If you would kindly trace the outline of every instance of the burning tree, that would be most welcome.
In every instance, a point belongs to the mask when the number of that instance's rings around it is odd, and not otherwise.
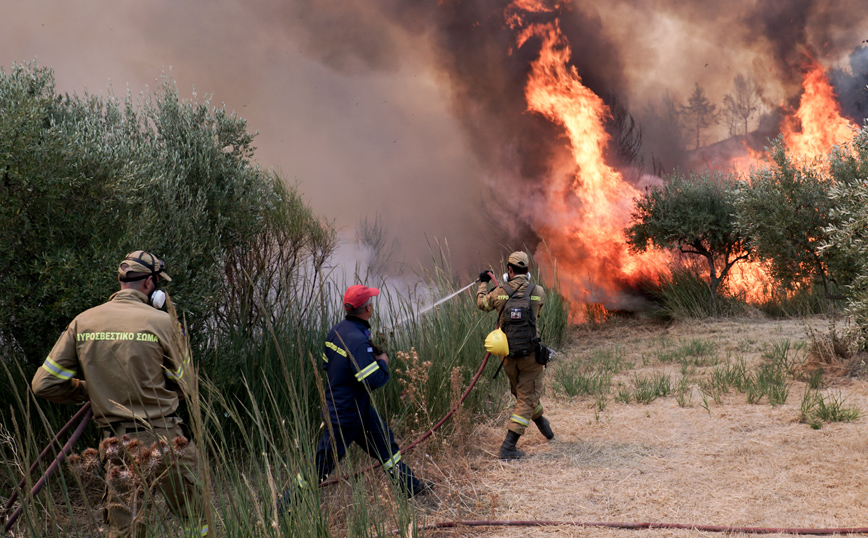
[[[633,224],[625,230],[628,244],[634,252],[643,252],[653,247],[661,249],[678,249],[681,253],[704,257],[709,267],[708,284],[712,309],[716,310],[718,291],[733,265],[749,256],[749,249],[746,239],[735,226],[735,208],[734,201],[737,183],[734,177],[716,172],[708,172],[686,178],[678,174],[673,175],[665,185],[649,188],[643,196],[636,200],[635,210],[631,216]]]
[[[772,161],[768,167],[759,169],[752,174],[750,184],[739,190],[736,198],[737,216],[736,223],[742,234],[749,237],[756,256],[769,264],[771,275],[787,289],[791,290],[818,281],[822,283],[827,298],[835,298],[829,284],[849,272],[839,249],[832,248],[820,249],[829,239],[827,228],[837,222],[832,215],[834,203],[829,197],[831,182],[820,166],[795,161],[788,152],[782,140],[777,139],[770,150]]]

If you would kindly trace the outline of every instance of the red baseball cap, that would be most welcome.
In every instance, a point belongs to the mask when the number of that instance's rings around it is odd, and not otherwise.
[[[344,308],[347,310],[353,310],[360,307],[370,298],[379,294],[380,290],[377,288],[371,288],[361,285],[352,285],[346,291],[344,297]]]

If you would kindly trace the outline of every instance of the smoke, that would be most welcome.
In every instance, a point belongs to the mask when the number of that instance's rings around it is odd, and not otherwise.
[[[833,69],[829,75],[834,86],[844,113],[852,121],[857,125],[862,125],[868,117],[868,46],[863,44],[850,54],[847,67]]]
[[[156,0],[145,6],[120,3],[108,9],[97,0],[69,3],[36,0],[7,6],[0,27],[0,61],[4,66],[33,59],[54,68],[60,91],[102,93],[111,80],[116,91],[140,92],[169,69],[183,94],[207,94],[248,120],[251,130],[259,131],[257,158],[263,166],[278,168],[308,196],[315,209],[347,232],[366,216],[380,215],[384,229],[400,242],[399,263],[430,259],[429,244],[445,239],[458,271],[497,261],[503,245],[536,247],[542,186],[553,176],[573,173],[562,129],[527,109],[524,93],[530,64],[539,54],[540,42],[532,37],[518,47],[514,32],[506,27],[504,14],[510,3],[503,0],[288,0],[215,0],[206,4]],[[683,140],[670,123],[672,107],[684,102],[694,84],[700,83],[714,103],[720,103],[739,72],[761,83],[767,110],[797,101],[805,54],[832,66],[851,60],[852,67],[835,80],[853,95],[852,114],[862,114],[865,101],[858,92],[865,70],[864,52],[850,60],[849,56],[868,34],[868,18],[860,0],[780,0],[721,0],[714,2],[603,0],[595,2],[549,1],[536,21],[557,21],[572,50],[571,64],[586,86],[612,104],[616,101],[644,126],[643,171],[655,172],[655,161],[665,168],[687,163]],[[722,125],[712,138],[725,138]]]

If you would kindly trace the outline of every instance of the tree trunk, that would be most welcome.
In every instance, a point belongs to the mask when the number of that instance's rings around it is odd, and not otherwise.
[[[716,273],[713,256],[710,253],[704,256],[707,258],[710,272],[709,286],[712,314],[717,315],[717,289],[721,280]]]

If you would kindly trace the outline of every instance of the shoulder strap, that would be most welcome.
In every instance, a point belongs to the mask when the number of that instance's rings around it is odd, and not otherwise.
[[[510,298],[515,294],[518,289],[517,285],[515,289],[510,288],[512,287],[508,285],[508,281],[503,283],[502,287],[507,294],[508,297]]]
[[[531,299],[532,294],[536,287],[536,283],[535,285],[528,277],[528,283],[525,290],[525,296],[528,300],[528,304],[530,305]]]
[[[532,323],[535,328],[537,320],[533,309],[532,300],[532,293],[535,289],[536,285],[530,280],[530,276],[528,274],[528,280],[527,285],[525,289],[524,296],[527,300],[527,305],[528,312]],[[536,327],[534,331],[536,334]]]

